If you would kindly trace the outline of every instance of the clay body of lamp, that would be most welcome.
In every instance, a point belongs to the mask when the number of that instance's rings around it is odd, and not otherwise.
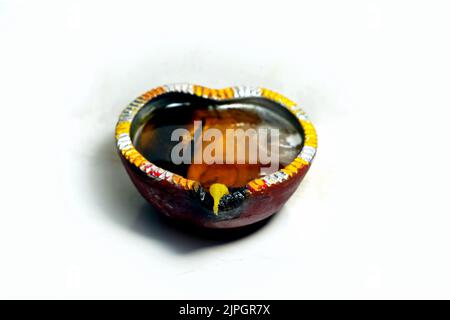
[[[315,129],[302,110],[290,100],[270,90],[261,88],[237,87],[216,90],[189,84],[163,86],[150,90],[132,102],[122,113],[116,127],[116,141],[120,157],[131,179],[143,197],[161,212],[169,217],[209,228],[233,228],[251,224],[269,217],[281,208],[296,189],[308,170],[315,155],[317,144]],[[275,129],[279,134],[276,140],[270,141],[266,148],[277,147],[277,167],[269,172],[264,171],[270,164],[255,161],[248,163],[253,154],[239,143],[229,144],[237,136],[227,136],[227,129],[258,132],[262,129]],[[217,164],[194,160],[204,158],[206,154],[225,159]],[[183,151],[179,155],[190,160],[185,162],[173,161],[175,148]],[[240,161],[225,161],[231,154],[240,157]],[[174,140],[173,133],[178,129],[185,133]],[[214,140],[207,136],[213,128],[216,135]]]

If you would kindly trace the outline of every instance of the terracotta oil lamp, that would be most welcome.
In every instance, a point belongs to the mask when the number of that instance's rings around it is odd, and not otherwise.
[[[279,211],[299,185],[309,168],[316,152],[317,140],[315,129],[303,111],[294,102],[275,92],[264,88],[246,87],[233,87],[222,89],[212,89],[198,85],[178,84],[158,87],[145,93],[130,103],[123,111],[116,126],[116,139],[119,155],[131,179],[143,197],[166,216],[207,228],[234,228],[252,224],[265,219]],[[270,147],[276,142],[278,161],[276,168],[268,173],[263,170],[264,164],[259,161],[248,163],[251,154],[248,149],[237,150],[237,146],[227,147],[229,129],[238,130],[252,129],[256,132],[262,128],[276,129],[278,133],[277,139],[270,142]],[[225,146],[214,150],[213,155],[225,158],[236,151],[241,154],[241,161],[204,162],[202,156],[214,141],[215,146]],[[213,140],[204,133],[213,128],[216,135]],[[174,160],[174,149],[176,154],[190,162]]]

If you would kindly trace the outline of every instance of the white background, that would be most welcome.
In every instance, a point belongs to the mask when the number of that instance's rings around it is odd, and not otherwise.
[[[0,298],[329,298],[450,298],[450,233],[448,123],[450,100],[450,3],[441,1],[126,1],[0,1],[0,88],[1,128]],[[200,238],[172,228],[156,216],[131,184],[115,153],[113,133],[116,119],[128,102],[152,87],[173,82],[187,82],[219,87],[239,84],[263,86],[281,92],[301,104],[316,125],[319,137],[318,155],[305,180],[283,210],[265,226],[244,238],[226,242]]]

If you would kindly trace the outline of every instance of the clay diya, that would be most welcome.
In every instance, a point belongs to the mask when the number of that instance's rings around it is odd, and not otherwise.
[[[198,85],[178,84],[158,87],[145,93],[130,103],[123,111],[116,126],[116,139],[119,155],[132,181],[143,197],[166,216],[209,228],[233,228],[252,224],[265,219],[279,211],[294,192],[307,172],[316,153],[317,139],[315,130],[302,109],[290,100],[275,92],[264,88],[248,87],[233,87],[222,89],[212,89]],[[250,152],[246,149],[240,149],[241,161],[213,163],[202,161],[202,153],[215,141],[216,145],[226,144],[228,129],[257,129],[277,129],[278,137],[269,142],[270,146],[276,144],[278,161],[270,173],[263,170],[264,164],[260,161],[248,163]],[[213,154],[227,156],[237,150],[235,146],[215,149]],[[206,132],[213,127],[216,134],[215,139],[208,138]],[[174,151],[183,158],[191,161],[174,160]],[[177,131],[177,138],[172,139]]]

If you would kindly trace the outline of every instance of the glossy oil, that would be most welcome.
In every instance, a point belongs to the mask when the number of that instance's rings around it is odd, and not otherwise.
[[[238,163],[236,154],[233,163],[216,163],[212,164],[200,163],[194,163],[196,158],[201,158],[198,153],[203,153],[212,141],[205,141],[204,134],[210,128],[216,129],[223,134],[220,142],[223,146],[222,150],[224,160],[226,158],[227,140],[226,129],[255,129],[276,129],[280,135],[276,142],[274,139],[268,141],[268,145],[276,143],[278,159],[276,166],[277,171],[292,162],[301,150],[302,140],[302,133],[298,126],[290,115],[277,111],[278,106],[265,106],[252,102],[241,101],[221,103],[220,104],[209,101],[194,100],[185,102],[166,102],[153,110],[136,131],[133,140],[137,150],[146,158],[157,166],[190,179],[198,181],[206,188],[215,183],[221,183],[231,188],[243,187],[250,181],[264,175],[267,167],[271,165],[258,160],[256,163],[249,163],[248,149],[244,149],[246,154],[240,157],[245,159],[245,163]],[[172,149],[180,143],[190,144],[190,163],[175,164],[172,158]],[[185,129],[188,137],[173,142],[172,133],[178,129]],[[195,126],[194,121],[201,122],[201,133],[195,134],[195,130],[199,130],[199,125]],[[201,138],[201,147],[196,147],[195,143],[200,143],[194,137]]]

